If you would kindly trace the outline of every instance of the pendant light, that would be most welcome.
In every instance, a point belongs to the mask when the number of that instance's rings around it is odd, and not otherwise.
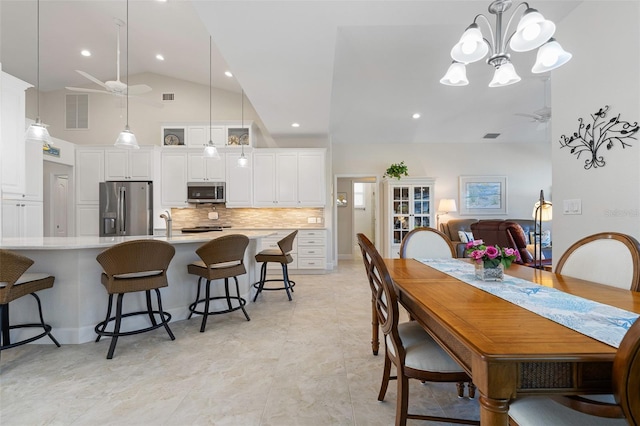
[[[128,79],[129,75],[129,0],[127,0],[126,21],[126,60],[127,64],[126,69],[126,110],[126,123],[125,128],[119,135],[114,145],[120,148],[135,149],[139,149],[139,147],[136,136],[131,131],[129,127],[129,83]]]
[[[209,46],[209,140],[204,149],[204,156],[217,159],[220,159],[220,156],[212,140],[211,134],[212,132],[212,67],[211,63],[212,53],[211,55],[212,47],[212,38],[210,35]]]
[[[238,159],[237,164],[238,167],[244,168],[248,166],[248,158],[245,157],[244,150],[244,144],[242,140],[242,138],[240,138],[241,150],[241,155]],[[242,88],[241,92],[242,96],[241,101],[241,127],[244,131],[244,92]]]
[[[40,58],[39,54],[40,40],[40,0],[38,0],[37,3],[37,70],[36,87],[37,107],[37,111],[35,123],[31,124],[28,128],[25,134],[25,141],[33,141],[42,143],[44,150],[49,150],[51,145],[53,145],[50,135],[45,125],[41,122],[39,112],[39,92]]]

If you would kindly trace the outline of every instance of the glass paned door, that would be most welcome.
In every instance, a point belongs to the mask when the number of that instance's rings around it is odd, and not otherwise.
[[[411,230],[410,215],[410,201],[409,196],[410,192],[409,187],[393,187],[393,213],[392,217],[393,223],[393,244],[400,244],[405,235]]]
[[[413,189],[413,208],[414,228],[421,227],[430,227],[430,186],[415,186]]]

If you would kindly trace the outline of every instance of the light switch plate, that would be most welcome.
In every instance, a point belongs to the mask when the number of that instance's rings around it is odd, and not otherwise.
[[[581,199],[570,199],[566,200],[563,200],[563,214],[568,215],[581,215]]]

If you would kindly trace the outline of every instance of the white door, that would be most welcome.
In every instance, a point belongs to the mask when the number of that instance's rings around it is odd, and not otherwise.
[[[56,175],[54,184],[53,203],[53,236],[58,237],[67,237],[68,206],[68,175]]]

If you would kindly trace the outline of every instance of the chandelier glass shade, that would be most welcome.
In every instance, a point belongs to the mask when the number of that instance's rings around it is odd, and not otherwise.
[[[454,61],[440,82],[445,85],[460,86],[468,84],[466,77],[466,64],[472,63],[489,56],[485,61],[495,68],[494,76],[488,87],[499,87],[513,84],[521,80],[511,62],[509,49],[515,52],[525,52],[539,48],[536,61],[531,71],[535,73],[543,73],[559,67],[570,60],[572,55],[562,49],[560,45],[553,37],[556,28],[554,23],[544,18],[542,14],[525,2],[518,4],[503,31],[503,14],[512,6],[512,0],[495,0],[489,6],[488,11],[495,16],[495,30],[491,25],[487,17],[482,14],[477,15],[451,50],[450,55]],[[526,7],[515,30],[510,33],[510,25],[522,7]],[[484,22],[489,32],[489,38],[484,37],[478,22]]]

